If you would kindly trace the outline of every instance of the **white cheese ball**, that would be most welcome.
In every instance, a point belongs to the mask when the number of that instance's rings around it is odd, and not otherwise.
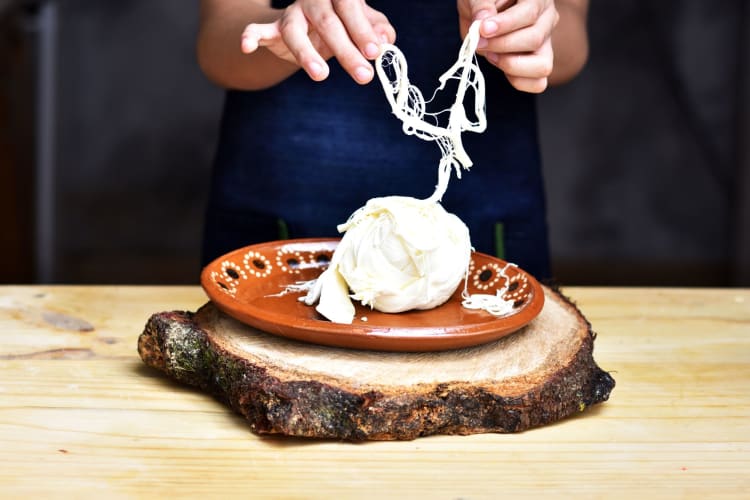
[[[332,262],[352,292],[352,298],[383,312],[394,313],[416,309],[429,309],[439,306],[448,300],[465,277],[470,260],[471,246],[468,228],[458,217],[447,212],[439,203],[402,196],[369,199],[365,206],[356,211],[346,223],[339,226],[339,232],[346,232],[336,251]]]

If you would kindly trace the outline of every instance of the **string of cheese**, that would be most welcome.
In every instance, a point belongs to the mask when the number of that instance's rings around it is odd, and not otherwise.
[[[426,102],[420,90],[409,82],[407,60],[398,47],[388,44],[383,46],[380,54],[375,63],[376,71],[392,111],[403,123],[403,131],[408,135],[414,135],[426,141],[436,141],[441,149],[442,156],[439,164],[438,183],[434,193],[428,201],[440,201],[447,188],[452,168],[460,179],[462,168],[468,170],[473,164],[463,146],[461,132],[466,131],[481,133],[486,129],[485,94],[485,86],[484,77],[478,65],[475,53],[479,38],[479,21],[475,21],[470,27],[459,51],[457,61],[439,78],[440,84],[430,99]],[[449,110],[443,110],[436,113],[426,113],[426,106],[439,91],[443,90],[448,82],[455,79],[459,80],[455,101]],[[474,113],[477,119],[473,121],[467,117],[464,107],[464,102],[468,88],[474,91]],[[448,126],[442,127],[437,124],[437,116],[449,111]],[[431,117],[435,123],[428,122],[425,117]],[[393,72],[390,77],[387,70]]]

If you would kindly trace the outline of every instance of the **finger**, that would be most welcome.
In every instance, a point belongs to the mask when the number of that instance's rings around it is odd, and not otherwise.
[[[317,9],[311,12],[306,12],[307,19],[333,53],[345,71],[357,82],[361,84],[367,83],[373,79],[374,72],[370,64],[350,38],[341,20],[333,10]]]
[[[313,46],[317,51],[323,59],[327,61],[329,58],[333,57],[333,52],[328,47],[317,32],[311,31],[309,35],[310,40]]]
[[[364,3],[360,0],[333,0],[334,10],[338,15],[344,27],[350,38],[359,49],[364,56],[369,59],[375,59],[378,55],[380,51],[379,45],[380,43],[371,23],[366,14],[364,7]]]
[[[501,12],[512,6],[518,2],[515,0],[499,0],[495,2],[495,7],[496,5],[497,12]]]
[[[521,0],[496,15],[486,18],[483,22],[480,28],[480,34],[484,37],[493,37],[505,34],[530,26],[534,25],[541,16],[547,9],[543,3],[538,0]]]
[[[479,48],[489,52],[501,53],[534,52],[540,49],[544,43],[548,40],[553,29],[557,22],[559,15],[555,9],[547,9],[534,25],[511,32],[507,34],[484,39]]]
[[[494,2],[486,0],[459,0],[457,4],[458,8],[459,26],[459,31],[462,38],[466,36],[472,23],[476,20],[487,18],[497,13]]]
[[[525,92],[538,94],[544,92],[548,86],[548,80],[546,77],[542,78],[528,78],[506,75],[507,79],[512,86],[518,90]]]
[[[374,24],[373,28],[376,33],[381,44],[387,43],[390,44],[394,44],[396,40],[396,33],[394,28],[389,23],[386,25]]]
[[[308,24],[301,9],[297,9],[289,8],[280,21],[280,29],[281,35],[287,47],[297,62],[308,74],[313,80],[318,81],[324,80],[329,75],[329,68],[322,56],[318,53],[308,35]]]
[[[388,43],[392,44],[395,43],[396,37],[395,29],[391,24],[387,17],[382,13],[366,5],[365,13],[378,39],[379,43]]]
[[[548,77],[551,73],[553,68],[553,54],[550,42],[548,40],[539,51],[528,53],[519,53],[505,54],[489,53],[485,56],[491,63],[503,71],[506,75],[515,77],[536,79]]]
[[[478,20],[487,18],[498,13],[494,0],[470,0],[467,2],[459,2],[459,13],[471,20]],[[466,12],[465,8],[468,8],[468,12]],[[464,11],[461,12],[463,6]]]
[[[277,22],[260,24],[258,23],[249,24],[243,32],[241,39],[241,49],[243,53],[248,54],[253,53],[259,46],[266,45],[272,41],[281,39],[278,20]]]

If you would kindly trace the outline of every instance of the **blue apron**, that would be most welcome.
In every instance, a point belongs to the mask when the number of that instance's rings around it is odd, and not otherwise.
[[[227,91],[206,216],[203,253],[204,264],[234,249],[250,244],[287,237],[340,237],[335,228],[372,197],[394,195],[428,198],[435,189],[440,153],[437,144],[403,134],[400,121],[392,114],[377,78],[365,86],[358,85],[331,59],[331,74],[324,82],[315,83],[301,70],[275,87],[260,91]],[[475,165],[458,180],[454,174],[442,202],[445,209],[459,216],[469,228],[474,249],[510,260],[540,279],[549,279],[548,243],[534,96],[514,90],[500,71],[479,58],[486,79],[488,128],[483,134],[463,133],[464,146]],[[410,81],[429,97],[437,86],[437,78],[454,63],[461,43],[455,1],[404,1],[369,1],[369,5],[385,13],[397,31],[397,44],[408,60]],[[434,101],[428,109],[443,110],[456,94],[448,90],[444,102]]]

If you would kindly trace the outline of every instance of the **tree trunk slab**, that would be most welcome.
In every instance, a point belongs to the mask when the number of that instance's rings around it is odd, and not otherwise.
[[[153,314],[139,338],[138,351],[143,361],[176,380],[208,392],[246,418],[255,433],[353,440],[410,440],[422,436],[440,434],[511,433],[553,423],[607,399],[615,383],[610,375],[598,367],[593,358],[594,337],[591,326],[575,305],[557,292],[545,287],[546,301],[542,312],[523,329],[493,342],[460,350],[420,353],[372,352],[320,346],[271,335],[240,323],[218,310],[209,302],[196,312],[171,311]]]

